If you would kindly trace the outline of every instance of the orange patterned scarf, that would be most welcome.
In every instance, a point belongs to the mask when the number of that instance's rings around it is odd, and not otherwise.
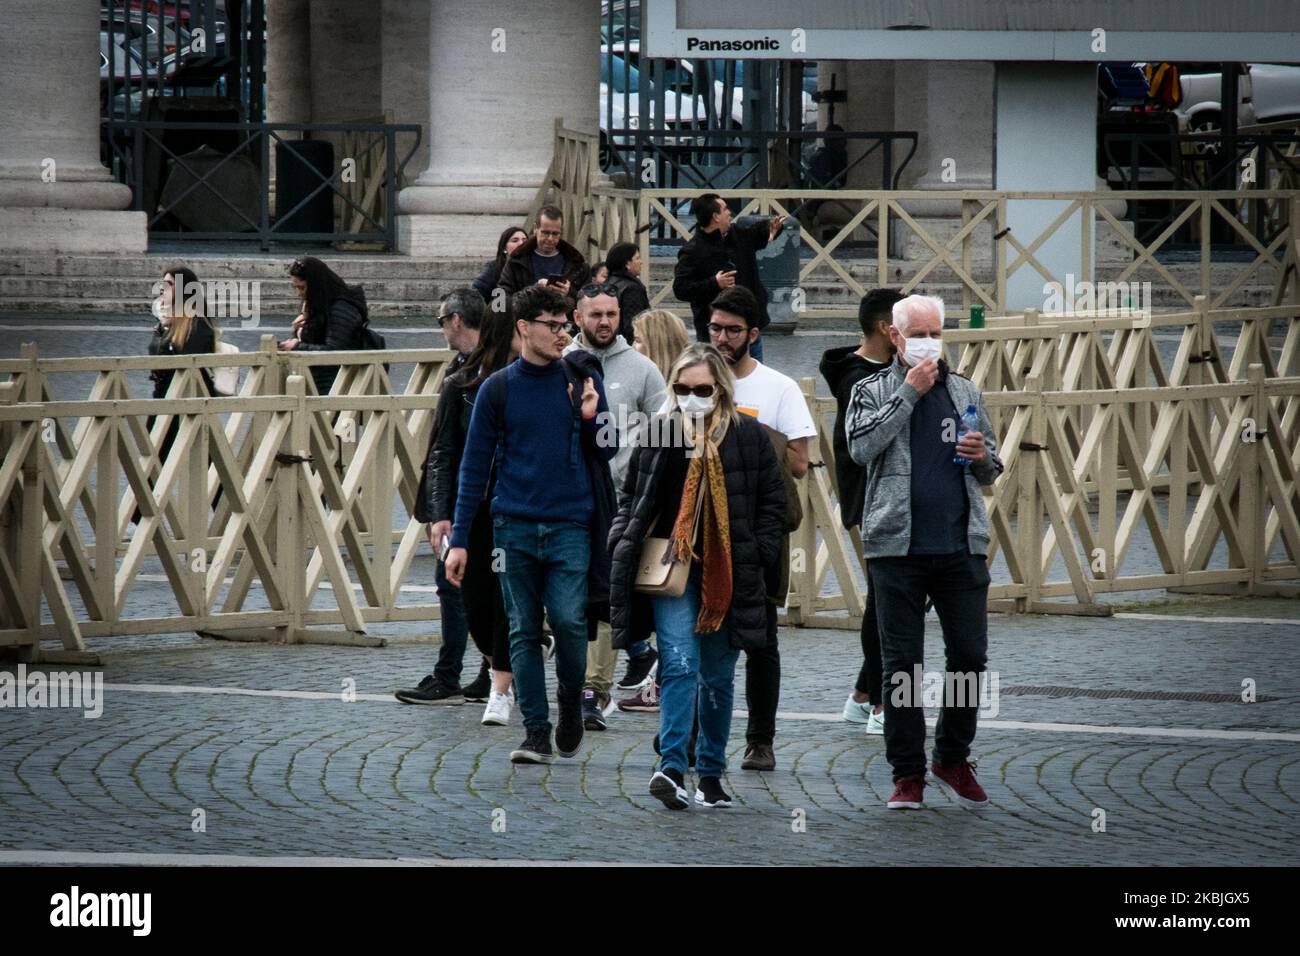
[[[718,447],[725,434],[728,422],[726,418],[711,434],[696,437],[704,446],[690,460],[681,503],[672,534],[675,556],[680,560],[702,559],[703,567],[700,610],[695,627],[696,633],[709,634],[719,630],[730,607],[732,595],[732,561],[726,484]],[[702,496],[699,542],[700,554],[693,553],[692,538],[698,496]]]

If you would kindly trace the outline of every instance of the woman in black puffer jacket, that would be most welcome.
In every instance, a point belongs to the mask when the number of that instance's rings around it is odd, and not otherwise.
[[[326,351],[362,349],[362,331],[368,320],[368,311],[364,290],[359,286],[349,286],[322,261],[314,257],[301,257],[290,264],[289,273],[296,295],[304,302],[302,312],[293,322],[294,337],[279,343],[280,350]],[[328,393],[337,375],[338,366],[315,365],[310,369],[318,393],[324,395]]]
[[[692,564],[686,590],[681,597],[651,597],[660,655],[660,769],[651,780],[650,792],[671,809],[685,809],[690,803],[684,784],[688,745],[698,700],[699,728],[696,765],[700,780],[694,802],[713,807],[730,806],[730,798],[720,787],[734,695],[734,670],[740,648],[763,647],[768,640],[765,578],[778,564],[786,501],[781,469],[763,426],[735,409],[733,377],[724,359],[711,345],[693,344],[675,362],[668,381],[677,407],[651,424],[648,440],[633,452],[609,540],[612,556],[610,595],[614,647],[627,646],[632,614],[645,613],[644,598],[634,588],[645,538],[672,538],[676,554]]]

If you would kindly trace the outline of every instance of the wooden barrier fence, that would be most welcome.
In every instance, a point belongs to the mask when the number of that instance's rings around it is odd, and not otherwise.
[[[268,336],[259,352],[181,357],[43,359],[28,345],[20,359],[0,360],[0,450],[0,647],[18,647],[27,656],[85,658],[88,640],[111,635],[201,631],[239,638],[374,644],[370,623],[437,619],[437,603],[402,596],[425,530],[410,517],[448,351],[280,353]],[[1296,578],[1300,546],[1300,336],[1295,309],[1209,310],[1202,299],[1190,314],[1093,318],[994,318],[987,329],[945,332],[950,359],[984,388],[1006,470],[987,494],[993,540],[989,563],[1006,569],[990,597],[1011,610],[1104,613],[1097,594],[1161,588],[1218,587],[1270,594]],[[861,540],[841,528],[836,505],[830,427],[835,404],[802,385],[820,429],[809,478],[800,482],[807,519],[792,538],[792,586],[784,617],[789,624],[855,627],[863,606]],[[243,370],[237,398],[202,398],[200,370],[234,365]],[[177,368],[165,403],[131,393],[144,371]],[[67,375],[93,376],[86,401],[63,401],[57,381]],[[317,364],[341,367],[329,396],[316,396],[309,369]],[[163,575],[176,606],[159,607],[158,589],[138,588],[142,573]],[[1238,323],[1231,358],[1220,345],[1215,326]],[[411,369],[404,388],[396,395],[385,363]],[[1172,362],[1160,355],[1162,329],[1179,333]],[[1160,568],[1138,567],[1137,543],[1152,550]],[[40,649],[39,640],[58,638],[61,651]]]

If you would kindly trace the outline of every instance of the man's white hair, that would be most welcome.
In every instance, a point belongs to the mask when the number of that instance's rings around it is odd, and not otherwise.
[[[901,299],[892,306],[891,312],[892,324],[900,334],[906,336],[912,317],[918,317],[929,314],[937,314],[941,327],[944,319],[945,309],[943,300],[939,297],[914,294]]]

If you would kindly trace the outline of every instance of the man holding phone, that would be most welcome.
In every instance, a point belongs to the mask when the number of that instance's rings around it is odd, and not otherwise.
[[[786,217],[776,217],[748,226],[733,226],[731,209],[717,193],[705,193],[692,202],[692,212],[697,222],[695,234],[680,249],[674,275],[673,292],[678,299],[690,304],[698,342],[708,342],[712,301],[724,290],[739,286],[752,292],[759,304],[758,328],[760,332],[771,322],[767,309],[768,294],[759,277],[755,253],[774,239]],[[762,360],[762,334],[750,345],[750,353],[755,359]]]
[[[590,269],[582,254],[574,247],[562,239],[563,213],[557,206],[542,206],[532,237],[516,249],[507,260],[497,284],[510,295],[534,285],[545,286],[566,297],[571,313],[573,296],[589,281]]]

